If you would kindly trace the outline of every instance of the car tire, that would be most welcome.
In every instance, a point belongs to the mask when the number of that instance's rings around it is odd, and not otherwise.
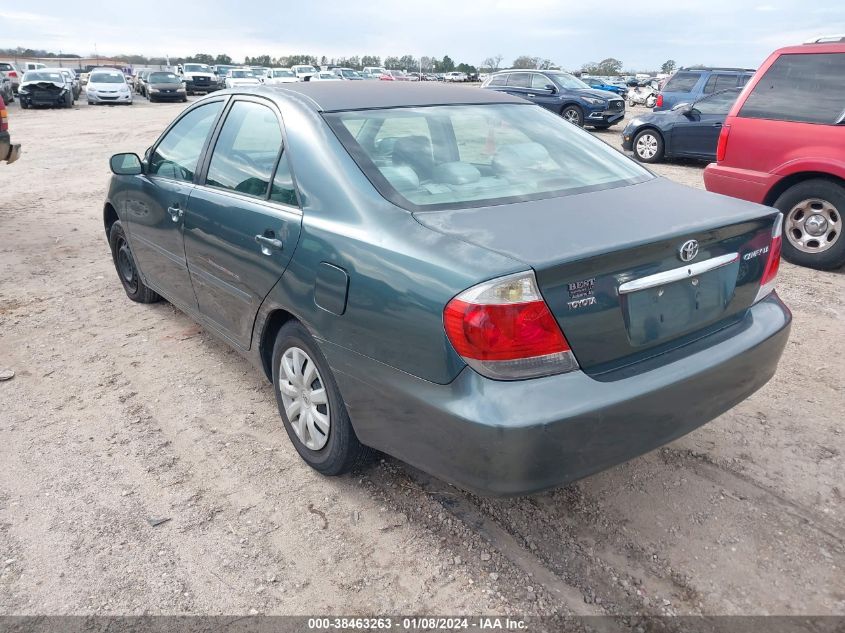
[[[583,112],[579,106],[574,105],[570,105],[563,108],[561,112],[561,117],[565,120],[578,126],[583,128],[584,118]]]
[[[182,98],[181,101],[184,103],[188,101],[187,96],[186,96]]]
[[[845,237],[842,233],[845,229],[845,187],[831,180],[823,179],[811,179],[799,183],[789,188],[775,200],[774,206],[784,214],[782,253],[785,260],[798,265],[820,270],[832,270],[845,266]],[[811,217],[818,217],[816,226],[807,228],[806,221]],[[823,233],[815,234],[819,229],[824,229]]]
[[[21,109],[27,109],[31,106],[28,106],[30,105],[22,100],[21,99],[20,104]]]
[[[637,133],[634,138],[632,145],[633,154],[636,160],[645,163],[656,163],[663,159],[664,153],[664,142],[661,134],[653,128],[648,128]]]
[[[131,300],[140,303],[154,303],[160,301],[161,297],[144,283],[138,272],[138,268],[130,249],[121,221],[117,220],[113,223],[109,232],[109,243],[117,273],[127,295]]]
[[[344,474],[366,459],[371,453],[370,449],[361,444],[354,431],[337,385],[328,363],[310,333],[299,321],[291,320],[284,324],[277,335],[272,355],[272,375],[276,400],[285,430],[298,453],[307,464],[322,474],[332,476]],[[312,401],[311,397],[322,390],[321,402]],[[302,419],[305,414],[299,413],[306,404],[309,408],[308,417]],[[296,411],[293,423],[288,415],[288,411]],[[318,418],[322,420],[323,430],[317,422]],[[312,382],[304,384],[310,376]],[[283,360],[288,369],[282,367]]]

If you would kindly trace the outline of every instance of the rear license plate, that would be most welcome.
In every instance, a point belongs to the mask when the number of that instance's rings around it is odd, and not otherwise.
[[[723,316],[734,295],[739,263],[735,263],[690,278],[634,292],[621,296],[622,306],[629,339],[634,346],[650,345],[682,335],[716,321]]]

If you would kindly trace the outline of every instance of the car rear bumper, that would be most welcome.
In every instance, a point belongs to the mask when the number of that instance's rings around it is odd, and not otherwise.
[[[774,293],[748,310],[743,320],[677,351],[627,370],[625,377],[592,377],[580,371],[532,380],[505,382],[486,379],[467,367],[451,384],[441,385],[424,381],[322,340],[321,345],[334,371],[356,433],[362,442],[463,488],[484,494],[505,495],[529,493],[573,481],[630,459],[676,439],[720,415],[764,385],[773,375],[789,335],[791,313]]]
[[[21,148],[20,144],[12,144],[10,141],[10,137],[8,133],[5,132],[0,135],[0,162],[14,163],[19,157],[21,152]]]
[[[764,203],[766,196],[772,185],[773,178],[771,174],[729,167],[710,162],[704,170],[704,180],[705,186],[708,191],[746,200],[758,203]]]

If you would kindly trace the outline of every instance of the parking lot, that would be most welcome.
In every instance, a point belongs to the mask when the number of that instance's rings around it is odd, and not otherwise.
[[[108,156],[123,151],[143,152],[185,104],[150,104],[138,98],[132,107],[88,106],[83,100],[70,110],[23,110],[13,103],[8,112],[13,139],[24,146],[20,161],[0,168],[0,368],[16,372],[0,389],[0,614],[265,613],[269,614],[492,613],[529,615],[614,614],[839,614],[845,611],[845,436],[843,432],[845,349],[845,276],[782,264],[777,289],[794,314],[793,332],[776,377],[760,391],[719,418],[666,447],[567,487],[523,498],[483,499],[453,488],[386,456],[349,477],[324,479],[302,462],[283,431],[270,385],[255,368],[167,303],[140,305],[128,301],[116,276],[102,226],[102,205],[109,178]],[[657,164],[653,171],[686,185],[702,187],[702,163]],[[597,134],[618,149],[622,124]]]

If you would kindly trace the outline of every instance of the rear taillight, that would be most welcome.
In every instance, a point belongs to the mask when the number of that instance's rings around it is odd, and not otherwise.
[[[448,337],[458,354],[477,372],[490,378],[502,380],[516,380],[571,371],[579,367],[559,326],[539,292],[533,272],[525,272],[489,281],[470,288],[450,301],[444,311],[444,326]]]
[[[761,278],[759,290],[755,299],[755,303],[767,296],[774,290],[777,275],[781,257],[783,215],[779,213],[776,218],[772,231],[772,238],[768,254],[768,258]]]
[[[656,105],[657,107],[661,107],[663,106],[664,98],[662,94],[658,94],[656,100]]]
[[[721,129],[717,144],[716,161],[721,163],[725,158],[728,138],[730,131],[730,124],[724,124]]]
[[[0,132],[4,132],[8,130],[8,113],[6,107],[0,107]]]
[[[17,78],[17,72],[12,70],[7,72],[8,77],[13,78]]]

